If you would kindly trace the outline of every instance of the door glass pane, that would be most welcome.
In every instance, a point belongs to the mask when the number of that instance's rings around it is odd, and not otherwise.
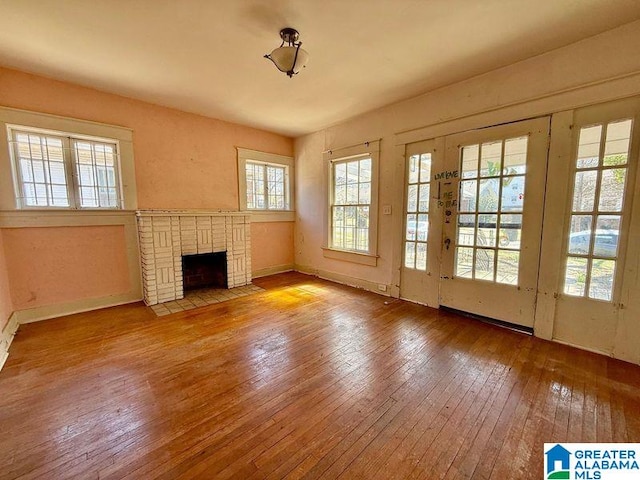
[[[420,183],[426,183],[430,182],[431,170],[431,154],[422,154],[420,157]]]
[[[459,211],[462,212],[472,212],[476,211],[477,180],[468,180],[466,181],[461,181],[460,184]]]
[[[407,214],[406,230],[406,234],[405,239],[411,241],[416,241],[417,225],[417,214]]]
[[[600,215],[597,219],[595,240],[593,256],[613,258],[617,257],[617,252],[619,240],[620,220],[620,216],[612,215]]]
[[[475,242],[475,215],[458,215],[458,234],[457,245],[466,245],[473,246]]]
[[[500,175],[502,168],[501,158],[502,154],[502,141],[486,143],[483,143],[481,147],[480,177],[494,177]]]
[[[506,249],[520,249],[522,228],[522,214],[501,214],[500,220],[499,247]]]
[[[407,192],[407,212],[416,212],[418,204],[418,185],[409,185]]]
[[[478,211],[485,212],[497,212],[500,195],[500,182],[498,178],[493,178],[489,179],[480,180],[478,204]]]
[[[526,157],[527,153],[528,137],[524,136],[519,138],[509,139],[505,141],[504,168],[503,174],[507,175],[524,174],[526,170]]]
[[[586,258],[568,257],[565,275],[565,285],[564,292],[569,295],[576,296],[584,296],[587,276],[587,264],[588,260]]]
[[[497,215],[482,214],[478,216],[477,244],[480,246],[496,247],[497,231]]]
[[[605,147],[605,155],[603,161],[603,166],[614,166],[623,165],[627,163],[630,140],[632,122],[630,119],[611,123],[607,126],[607,131]]]
[[[600,211],[618,212],[622,210],[626,173],[626,168],[616,168],[614,169],[607,169],[602,171],[602,175],[600,191],[599,206]]]
[[[473,262],[474,248],[458,247],[456,250],[455,276],[465,278],[473,278]]]
[[[610,301],[612,297],[613,281],[615,270],[615,260],[592,259],[591,274],[589,290],[589,297],[595,299]]]
[[[430,184],[420,184],[419,193],[419,197],[418,208],[420,212],[429,212]]]
[[[475,144],[477,145],[466,146],[462,148],[462,173],[461,177],[464,179],[473,178],[477,177],[478,164],[479,152],[479,145]]]
[[[500,250],[498,252],[497,270],[496,281],[503,284],[516,285],[518,284],[518,273],[520,252],[516,251]]]
[[[569,253],[574,254],[586,255],[590,252],[591,242],[591,235],[592,215],[572,215],[571,220],[569,243]]]
[[[522,211],[524,202],[525,178],[524,176],[515,176],[513,177],[509,177],[503,178],[501,205],[501,212],[518,212]]]
[[[408,181],[410,184],[418,182],[419,176],[419,155],[413,155],[409,157],[408,174]]]
[[[404,265],[408,268],[415,268],[415,248],[416,244],[412,242],[405,242],[405,260]]]
[[[476,249],[476,254],[474,274],[474,279],[493,281],[494,279],[494,257],[495,253],[494,250],[484,249]]]
[[[593,170],[591,171],[577,172],[575,176],[573,199],[573,211],[580,212],[593,210],[597,177],[597,171]]]
[[[595,126],[582,128],[580,132],[577,160],[576,164],[578,169],[597,167],[599,163],[600,142],[602,129],[602,125],[597,125]]]
[[[416,243],[416,270],[426,270],[427,260],[427,247],[426,243]]]
[[[418,214],[417,231],[417,240],[423,242],[427,242],[428,228],[428,214]]]

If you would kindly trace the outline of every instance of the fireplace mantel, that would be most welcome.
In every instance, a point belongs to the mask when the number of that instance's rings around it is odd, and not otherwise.
[[[141,210],[136,212],[138,227],[144,299],[147,306],[183,298],[182,256],[204,253],[227,252],[227,281],[229,289],[251,283],[250,215],[240,212],[207,211],[201,210]]]

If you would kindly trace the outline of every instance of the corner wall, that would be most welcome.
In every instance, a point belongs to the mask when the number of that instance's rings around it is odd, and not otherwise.
[[[239,210],[236,146],[293,157],[293,139],[277,134],[163,107],[23,72],[0,68],[0,105],[8,107],[132,128],[138,209],[186,209]],[[139,280],[129,264],[123,261],[127,246],[120,227],[103,225],[79,226],[61,225],[45,228],[46,222],[36,225],[14,225],[6,212],[0,212],[0,224],[6,240],[4,248],[8,262],[7,268],[0,262],[0,298],[3,292],[2,275],[8,282],[15,310],[38,308],[37,317],[58,315],[91,305],[93,309],[105,305],[112,299],[141,299]],[[284,260],[293,263],[292,221],[285,227],[277,223],[256,223],[251,228],[261,233],[253,238],[255,264],[264,269],[277,269]],[[105,276],[93,274],[87,264],[94,264],[96,271],[106,271]],[[131,216],[124,221],[134,225],[135,219]]]
[[[399,296],[400,269],[402,245],[405,145],[450,134],[529,118],[640,94],[640,57],[637,53],[637,46],[640,42],[640,20],[547,53],[405,101],[399,102],[312,134],[296,139],[297,215],[295,242],[295,261],[298,269],[375,291],[378,284],[386,285],[393,296]],[[326,244],[324,219],[328,198],[323,152],[366,142],[381,139],[378,226],[378,261],[375,267],[324,258],[322,248]],[[625,351],[640,350],[640,345],[636,339]],[[392,215],[382,215],[383,206],[391,206]],[[624,354],[624,358],[637,362],[637,357]]]

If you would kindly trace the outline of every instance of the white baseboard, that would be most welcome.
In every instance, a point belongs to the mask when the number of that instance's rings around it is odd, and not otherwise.
[[[79,300],[65,303],[44,306],[13,312],[17,317],[18,324],[24,324],[88,311],[141,301],[143,300],[139,295],[128,293],[119,295]]]
[[[281,265],[270,267],[265,268],[253,271],[252,276],[253,279],[285,272],[293,271],[296,267],[292,264],[287,264],[285,265]]]
[[[16,312],[13,312],[9,318],[7,323],[3,329],[1,333],[0,340],[0,370],[1,370],[8,357],[9,352],[9,348],[11,344],[19,325],[18,322]]]
[[[317,277],[337,283],[353,287],[362,289],[384,296],[390,297],[390,285],[385,285],[386,291],[379,290],[379,284],[374,282],[337,273],[301,265],[296,265],[295,270],[301,273],[312,275]]]

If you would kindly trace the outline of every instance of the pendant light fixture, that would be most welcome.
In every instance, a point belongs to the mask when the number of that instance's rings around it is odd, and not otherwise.
[[[280,31],[280,36],[282,40],[280,47],[276,48],[269,54],[264,55],[264,58],[270,59],[280,71],[286,73],[290,78],[306,66],[310,55],[303,49],[301,49],[302,42],[298,41],[299,37],[299,32],[292,28],[285,28]]]

